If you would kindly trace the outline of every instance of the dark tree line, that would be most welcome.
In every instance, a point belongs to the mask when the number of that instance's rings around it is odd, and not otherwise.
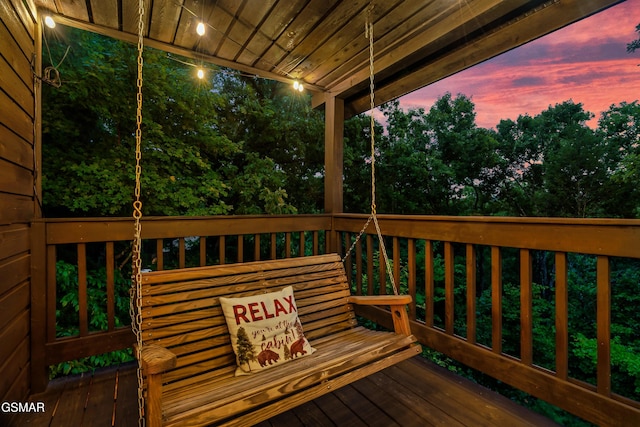
[[[537,115],[500,120],[495,130],[476,127],[474,104],[468,96],[445,94],[427,111],[420,109],[403,110],[397,100],[381,107],[385,120],[376,124],[377,203],[379,212],[413,214],[543,216],[582,217],[637,217],[640,213],[640,196],[636,185],[640,172],[639,102],[622,101],[602,114],[595,130],[586,125],[593,115],[571,100],[551,107]],[[181,215],[319,212],[323,205],[323,112],[312,110],[308,98],[279,83],[246,76],[215,68],[204,81],[195,80],[194,69],[161,52],[149,49],[145,52],[143,131],[143,200],[146,214]],[[129,215],[132,197],[136,62],[133,45],[70,29],[64,38],[48,44],[52,64],[71,47],[59,70],[63,81],[61,88],[45,86],[43,117],[44,207],[48,216],[103,215]],[[370,160],[368,115],[358,115],[345,124],[344,194],[345,211],[368,212],[370,201]]]
[[[602,115],[595,130],[586,124],[594,115],[584,110],[581,104],[568,101],[553,106],[535,116],[522,115],[515,120],[501,120],[496,130],[479,128],[475,124],[474,105],[467,96],[444,94],[427,113],[423,109],[402,110],[397,101],[382,107],[386,120],[386,129],[377,140],[378,152],[376,162],[378,174],[376,180],[378,212],[410,214],[487,215],[572,217],[637,217],[640,213],[640,195],[636,183],[639,177],[638,169],[640,108],[637,101],[612,106]],[[347,127],[347,131],[361,134],[347,140],[345,151],[345,205],[349,211],[367,212],[369,176],[368,166],[370,154],[366,141],[368,130],[360,123]]]

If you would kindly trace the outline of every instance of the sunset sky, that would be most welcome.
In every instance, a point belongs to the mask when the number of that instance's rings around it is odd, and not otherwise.
[[[634,28],[640,23],[640,0],[628,0],[622,3],[551,34],[417,91],[400,98],[401,107],[405,109],[423,107],[427,112],[437,98],[448,92],[454,95],[460,93],[472,98],[476,111],[476,122],[479,127],[494,128],[502,118],[516,120],[520,114],[537,115],[550,106],[571,99],[576,103],[583,103],[584,109],[595,114],[596,118],[589,124],[595,127],[600,114],[612,105],[623,101],[632,102],[640,98],[640,51],[630,54],[626,52],[626,45],[639,37]]]

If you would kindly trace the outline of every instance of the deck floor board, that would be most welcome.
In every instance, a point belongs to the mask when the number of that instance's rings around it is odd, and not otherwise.
[[[420,358],[416,357],[384,370],[334,392],[258,424],[259,427],[329,426],[434,426],[438,425],[455,426],[488,426],[503,425],[528,427],[533,426],[555,426],[553,422],[518,405],[512,401]],[[111,368],[87,375],[66,378],[52,381],[44,393],[32,396],[30,400],[34,402],[45,402],[46,413],[14,415],[8,421],[8,426],[63,426],[91,427],[130,426],[137,425],[137,380],[132,364],[117,368]]]

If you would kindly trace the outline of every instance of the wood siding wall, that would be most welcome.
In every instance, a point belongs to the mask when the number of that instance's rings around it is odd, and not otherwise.
[[[34,218],[35,158],[34,144],[35,136],[36,107],[33,76],[30,66],[36,50],[37,30],[33,1],[3,0],[0,4],[0,343],[0,397],[1,401],[25,399],[30,390],[30,352],[31,244],[30,222]]]

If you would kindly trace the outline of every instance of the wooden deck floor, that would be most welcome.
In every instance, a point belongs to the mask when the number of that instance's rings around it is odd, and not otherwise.
[[[422,359],[415,357],[292,410],[259,424],[260,427],[331,426],[459,426],[548,426],[555,425],[549,420],[524,408],[505,398]],[[12,427],[35,426],[60,426],[69,427],[118,426],[129,427],[137,425],[136,378],[131,364],[120,368],[111,368],[92,375],[77,376],[51,382],[46,392],[31,397],[31,402],[45,402],[45,412],[18,415],[0,420],[0,424]]]

